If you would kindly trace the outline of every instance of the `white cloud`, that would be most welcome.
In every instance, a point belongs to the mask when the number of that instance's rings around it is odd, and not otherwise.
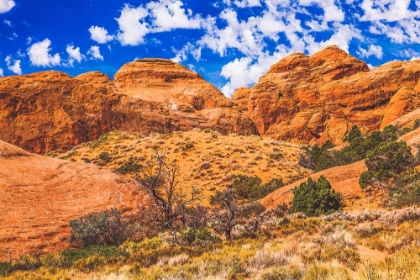
[[[5,60],[7,66],[9,70],[13,72],[13,73],[18,75],[22,75],[22,71],[20,66],[21,62],[21,60],[13,60],[11,56],[7,56]]]
[[[261,7],[261,4],[259,0],[235,0],[234,3],[237,7],[241,8],[252,7]]]
[[[397,52],[394,52],[393,54],[399,57],[404,58],[411,58],[420,57],[420,52],[418,52],[410,48],[404,48],[404,49]]]
[[[148,32],[148,25],[143,21],[148,14],[147,10],[141,7],[134,8],[126,4],[121,12],[121,16],[116,19],[119,25],[120,30],[118,34],[118,39],[122,45],[131,45],[133,46],[138,45],[144,42],[144,37]]]
[[[91,39],[95,41],[100,44],[103,44],[113,40],[114,38],[114,36],[108,34],[108,32],[105,28],[96,26],[91,26],[89,29],[89,31],[91,35]]]
[[[87,55],[90,55],[90,59],[93,60],[104,60],[104,57],[101,55],[99,46],[91,46],[90,50],[87,53]]]
[[[411,0],[363,0],[362,4],[359,6],[363,9],[364,13],[363,17],[360,19],[363,21],[378,21],[382,20],[390,22],[398,21],[403,19],[412,18],[420,15],[419,11],[414,12],[409,10],[409,7]]]
[[[0,0],[0,14],[9,12],[12,8],[16,5],[14,0]]]
[[[276,51],[273,55],[265,54],[260,56],[256,61],[249,57],[244,57],[240,59],[236,59],[233,61],[225,65],[222,69],[221,75],[229,80],[223,87],[222,91],[226,97],[232,97],[234,91],[240,87],[250,85],[256,83],[261,76],[267,71],[270,66],[277,62],[286,55],[290,54],[290,50],[283,46],[279,46]]]
[[[4,73],[2,68],[0,68],[0,77],[3,77],[4,75]]]
[[[51,42],[47,37],[44,41],[35,43],[29,48],[28,49],[28,54],[32,65],[37,66],[48,67],[53,66],[60,65],[61,59],[59,54],[57,53],[53,55],[50,54],[51,48],[50,49],[51,43]]]
[[[194,45],[189,42],[179,51],[174,49],[173,48],[173,52],[177,55],[175,57],[171,59],[173,61],[177,63],[180,63],[188,59],[188,56],[190,53],[194,53],[195,48]]]
[[[335,1],[333,0],[299,0],[299,3],[304,6],[309,6],[313,4],[315,4],[321,7],[324,11],[324,15],[323,20],[327,22],[334,21],[340,22],[344,21],[345,16],[344,12],[335,5]]]
[[[32,42],[32,38],[28,36],[26,41],[27,45],[30,45]]]
[[[20,48],[17,52],[17,56],[22,58],[26,56],[26,55]]]
[[[13,26],[13,22],[12,22],[8,20],[4,19],[3,22],[5,24],[11,27]]]
[[[169,31],[176,29],[197,29],[202,27],[206,23],[199,15],[193,16],[192,11],[188,9],[184,9],[182,1],[176,0],[161,0],[157,2],[150,1],[148,4],[135,7],[126,4],[121,12],[120,17],[116,19],[119,25],[119,29],[117,37],[121,44],[134,46],[139,45],[145,42],[144,37],[148,34]]]
[[[381,46],[379,46],[371,44],[366,50],[361,47],[359,47],[358,55],[359,54],[362,58],[367,58],[371,56],[374,56],[378,58],[378,59],[382,59],[383,55],[383,50]]]
[[[355,38],[359,39],[360,41],[364,40],[361,34],[361,31],[352,25],[346,25],[339,23],[334,23],[332,29],[331,29],[334,33],[328,40],[317,42],[315,40],[311,35],[305,35],[303,39],[304,39],[307,44],[306,48],[310,55],[330,45],[335,45],[347,52],[349,51],[350,42]]]
[[[79,47],[75,47],[72,45],[67,45],[66,49],[66,53],[67,51],[69,57],[68,60],[68,66],[73,67],[74,63],[74,61],[81,62],[83,58],[83,56],[80,51],[80,49]]]
[[[192,10],[186,10],[182,8],[183,4],[181,1],[167,0],[161,0],[158,2],[150,2],[146,5],[149,12],[149,16],[152,16],[151,32],[159,32],[168,31],[176,29],[196,29],[200,28],[202,20],[199,16],[192,16]]]

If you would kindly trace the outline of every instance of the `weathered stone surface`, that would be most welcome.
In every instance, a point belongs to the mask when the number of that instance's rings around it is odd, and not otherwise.
[[[69,221],[90,213],[97,213],[112,208],[117,208],[126,213],[135,213],[147,198],[131,179],[117,174],[108,169],[89,164],[71,162],[46,157],[29,153],[13,145],[0,141],[0,203],[1,207],[0,222],[0,260],[4,260],[17,257],[28,253],[35,254],[54,251],[60,251],[70,244],[66,241],[70,235]]]
[[[252,89],[241,89],[234,95],[233,100],[242,110],[246,111],[257,126],[260,134],[287,141],[298,143],[320,143],[330,140],[337,144],[354,124],[361,126],[365,131],[373,131],[384,127],[399,117],[417,108],[420,104],[420,88],[419,84],[420,72],[420,61],[406,62],[392,62],[370,70],[366,64],[341,50],[335,46],[330,46],[310,57],[303,54],[295,53],[281,60],[266,73]]]
[[[92,72],[80,75],[74,78],[61,72],[50,71],[15,77],[0,77],[0,139],[19,146],[29,151],[40,153],[58,149],[68,149],[75,145],[98,138],[101,134],[113,130],[122,130],[147,134],[151,132],[167,133],[177,130],[190,130],[194,128],[211,128],[224,134],[235,132],[242,134],[258,133],[254,124],[249,118],[234,108],[234,104],[215,88],[197,74],[180,65],[167,60],[153,59],[145,59],[126,64],[115,74],[115,82],[111,81],[108,76],[99,72]]]

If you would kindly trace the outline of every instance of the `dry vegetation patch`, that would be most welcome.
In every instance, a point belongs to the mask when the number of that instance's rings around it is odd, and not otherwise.
[[[194,185],[203,190],[205,195],[211,195],[217,189],[222,189],[230,183],[231,176],[237,174],[246,174],[250,176],[258,176],[265,183],[274,178],[282,178],[285,183],[290,183],[309,175],[310,171],[298,165],[298,160],[302,151],[299,145],[262,138],[258,136],[240,136],[233,134],[225,136],[209,129],[200,131],[178,132],[167,134],[152,134],[146,137],[141,135],[115,131],[103,135],[97,140],[80,145],[69,151],[64,152],[56,151],[49,153],[50,156],[73,161],[81,161],[101,165],[125,174],[140,168],[143,162],[149,159],[156,148],[163,148],[169,161],[175,160],[180,167],[182,184],[188,186]]]

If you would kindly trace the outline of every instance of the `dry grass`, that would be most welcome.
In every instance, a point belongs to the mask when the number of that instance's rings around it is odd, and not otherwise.
[[[115,170],[132,158],[140,164],[149,158],[157,147],[164,148],[169,161],[176,160],[181,167],[181,180],[188,183],[188,187],[195,185],[204,191],[204,195],[211,195],[215,189],[223,188],[230,182],[229,178],[233,175],[238,174],[255,175],[261,178],[263,182],[267,182],[274,178],[282,178],[286,184],[309,175],[310,171],[299,166],[298,159],[302,151],[298,145],[262,138],[258,136],[238,136],[234,134],[225,136],[212,131],[201,131],[179,132],[168,134],[153,134],[147,137],[123,132],[114,131],[101,136],[98,140],[84,144],[66,152],[57,151],[49,153],[50,156],[61,158],[73,161],[89,162]],[[109,156],[109,160],[103,160],[104,156],[104,152]]]
[[[375,213],[360,213],[365,221],[360,223],[356,221],[360,218],[355,213],[352,220],[340,220],[329,218],[295,218],[288,216],[289,222],[277,218],[277,225],[271,236],[257,239],[241,239],[230,242],[202,246],[171,246],[161,238],[147,239],[140,243],[129,241],[120,246],[119,251],[115,249],[109,250],[105,248],[85,256],[81,253],[73,256],[74,261],[70,264],[62,254],[52,254],[37,259],[31,257],[16,263],[21,269],[5,279],[162,279],[328,279],[417,279],[420,272],[420,221],[413,217],[397,225],[387,227],[384,217],[395,216],[400,211]],[[351,215],[342,213],[340,217]],[[30,271],[21,271],[26,267]]]

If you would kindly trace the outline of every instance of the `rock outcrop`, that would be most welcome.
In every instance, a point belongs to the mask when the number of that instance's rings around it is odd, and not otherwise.
[[[68,149],[78,144],[98,138],[101,134],[113,130],[122,130],[147,134],[151,132],[165,133],[180,130],[190,130],[194,128],[211,128],[225,134],[233,132],[245,135],[259,133],[250,119],[235,108],[234,104],[220,92],[197,74],[174,62],[158,59],[145,59],[126,64],[115,74],[115,81],[111,81],[108,76],[99,72],[92,72],[73,77],[61,72],[50,71],[15,77],[0,77],[0,139],[37,153],[41,153],[58,149]]]
[[[0,260],[6,260],[26,254],[36,254],[54,251],[59,251],[70,244],[66,241],[70,235],[69,221],[90,213],[99,212],[112,208],[117,208],[126,213],[135,213],[147,198],[131,179],[117,174],[108,169],[99,167],[93,164],[75,163],[32,154],[10,144],[0,141],[0,203],[1,207],[0,222]]]
[[[348,54],[335,46],[330,46],[310,57],[300,53],[293,54],[281,60],[276,64],[251,88],[241,88],[234,95],[233,100],[242,110],[247,112],[258,128],[260,134],[287,141],[298,143],[321,143],[331,139],[335,144],[340,144],[343,137],[355,123],[366,131],[379,130],[401,116],[417,108],[420,104],[420,61],[406,62],[391,62],[379,67],[369,70],[367,64]]]

